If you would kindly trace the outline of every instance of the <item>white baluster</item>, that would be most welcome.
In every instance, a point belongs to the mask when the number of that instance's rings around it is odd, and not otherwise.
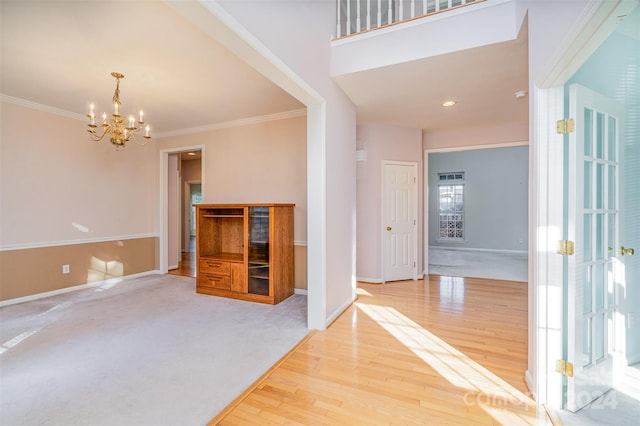
[[[393,17],[392,10],[392,0],[387,0],[388,6],[388,17],[387,22],[388,24],[392,23],[392,15]]]
[[[371,0],[367,0],[367,9],[366,24],[366,28],[367,30],[371,29]]]
[[[415,0],[411,0],[411,18],[415,17]]]
[[[346,0],[347,8],[347,14],[346,18],[347,26],[347,35],[350,35],[351,33],[351,0]]]
[[[342,1],[338,0],[337,5],[337,38],[339,38],[342,36],[341,31],[341,2]]]
[[[356,32],[360,32],[361,30],[361,13],[360,0],[357,0],[356,5],[357,5],[356,22]]]
[[[403,5],[404,1],[403,0],[399,0],[399,8],[398,19],[395,21],[398,22],[403,20]]]
[[[448,0],[448,9],[451,9],[452,7],[452,0]]]
[[[427,0],[423,0],[423,6],[422,15],[427,14]]]
[[[378,0],[377,18],[377,27],[379,27],[382,25],[381,18],[381,9],[382,7],[381,0]]]

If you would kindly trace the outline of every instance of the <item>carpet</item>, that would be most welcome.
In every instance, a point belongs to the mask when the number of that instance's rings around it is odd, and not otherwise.
[[[275,306],[196,294],[194,278],[165,275],[151,275],[20,304],[3,307],[0,311],[0,424],[5,425],[203,425],[214,417],[309,333],[306,327],[306,296],[295,295]]]

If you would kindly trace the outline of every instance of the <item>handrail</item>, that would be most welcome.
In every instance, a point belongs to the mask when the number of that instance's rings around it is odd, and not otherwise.
[[[480,2],[486,0],[337,0],[337,24],[336,39],[338,39],[405,22]]]

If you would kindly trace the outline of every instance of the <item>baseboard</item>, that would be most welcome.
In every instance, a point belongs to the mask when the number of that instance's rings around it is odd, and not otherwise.
[[[627,358],[627,365],[632,366],[630,365],[634,365],[640,363],[640,353],[637,353],[632,355]]]
[[[514,250],[494,249],[472,248],[464,247],[460,247],[438,246],[429,246],[429,250],[434,249],[441,249],[455,251],[472,251],[489,252],[500,253],[523,254],[528,254],[528,251],[524,250]]]
[[[357,277],[356,276],[356,280],[359,282],[377,284],[384,283],[383,279],[377,278]],[[417,276],[416,280],[420,280],[424,279],[425,273],[422,273]],[[410,277],[409,279],[406,280],[410,280]]]
[[[79,285],[37,294],[11,299],[0,301],[0,307],[27,302],[53,296],[66,293],[80,290],[108,285],[112,285],[119,282],[148,275],[158,274],[162,273],[158,270],[153,270],[145,272],[99,281]]]
[[[351,300],[348,300],[344,303],[329,316],[327,318],[325,322],[325,328],[327,328],[345,311],[350,307],[357,298],[357,297],[353,296]]]
[[[526,370],[525,372],[524,379],[525,384],[530,394],[532,395],[533,399],[537,401],[537,397],[530,370]]]
[[[308,294],[308,290],[306,289],[301,289],[295,288],[294,290],[294,294],[298,294],[307,296]]]
[[[369,283],[380,283],[384,282],[381,280],[383,279],[377,278],[359,277],[356,277],[356,280],[360,282]]]

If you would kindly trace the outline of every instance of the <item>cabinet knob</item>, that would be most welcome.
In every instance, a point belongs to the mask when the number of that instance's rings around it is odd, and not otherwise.
[[[386,229],[387,231],[391,231],[393,229],[389,226],[387,226]]]

